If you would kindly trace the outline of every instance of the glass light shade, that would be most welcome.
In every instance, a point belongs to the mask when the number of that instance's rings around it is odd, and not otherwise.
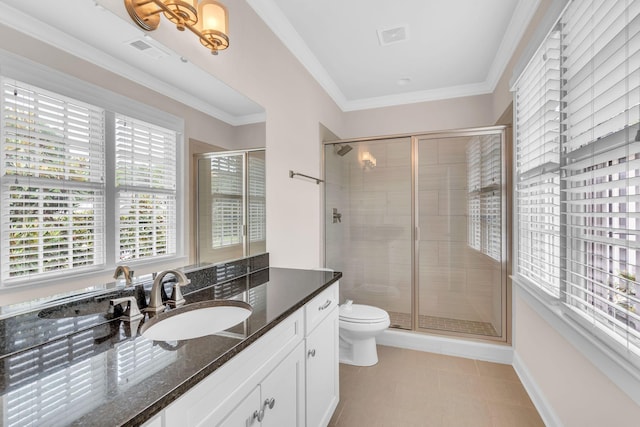
[[[179,30],[184,30],[184,25],[194,25],[198,22],[197,7],[197,0],[164,0],[162,3],[176,15],[174,16],[167,12],[164,12],[165,17],[175,24],[176,24]],[[175,16],[179,18],[177,20]]]
[[[197,26],[198,30],[202,33],[204,37],[201,41],[202,44],[209,48],[215,53],[215,51],[225,49],[229,46],[229,41],[227,33],[228,29],[228,16],[226,8],[222,4],[215,0],[203,0],[199,2],[198,11],[199,20]]]
[[[199,3],[198,12],[200,18],[198,26],[201,31],[213,30],[218,31],[224,34],[227,34],[228,17],[226,8],[220,3],[214,0],[204,0]]]

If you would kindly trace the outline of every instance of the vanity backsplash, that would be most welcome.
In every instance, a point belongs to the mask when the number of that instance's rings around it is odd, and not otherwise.
[[[103,325],[105,341],[117,331],[109,330],[121,326],[111,321],[123,314],[109,305],[112,299],[133,296],[137,298],[139,307],[145,306],[154,280],[152,274],[137,278],[130,287],[116,286],[112,283],[96,287],[97,291],[84,292],[48,302],[39,308],[31,308],[28,312],[18,313],[0,319],[0,359],[47,343],[54,344],[55,340],[66,337],[73,339],[71,335]],[[207,298],[224,299],[238,293],[232,282],[227,286],[212,286],[220,283],[231,282],[235,279],[269,268],[269,254],[265,253],[251,257],[218,264],[190,266],[180,268],[191,282],[181,290],[185,295],[194,294],[191,299],[198,298],[196,291],[205,288],[209,288],[207,292],[215,292]],[[171,293],[172,276],[168,275],[164,285],[167,293]],[[124,333],[136,335],[136,331],[128,331],[125,323]],[[100,345],[100,337],[96,337],[95,344]],[[254,275],[252,280],[256,280],[259,276]]]

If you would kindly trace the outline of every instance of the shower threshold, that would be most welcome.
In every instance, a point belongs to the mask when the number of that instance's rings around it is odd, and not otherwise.
[[[419,328],[469,334],[496,337],[500,336],[490,322],[484,322],[423,315],[419,315]],[[411,330],[411,313],[404,313],[388,311],[390,317],[391,323],[390,327]]]

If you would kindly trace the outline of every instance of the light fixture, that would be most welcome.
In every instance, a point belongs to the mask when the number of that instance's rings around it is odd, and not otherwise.
[[[371,169],[375,167],[376,165],[376,160],[370,152],[367,151],[362,153],[361,159],[363,166],[364,169],[368,169],[367,168]]]
[[[228,18],[227,9],[219,2],[215,0],[167,0],[124,0],[125,6],[132,20],[145,31],[152,31],[158,28],[160,20],[160,14],[164,14],[166,18],[175,24],[177,29],[181,31],[188,29],[200,39],[201,44],[210,50],[212,54],[217,55],[219,51],[229,47],[228,28]]]

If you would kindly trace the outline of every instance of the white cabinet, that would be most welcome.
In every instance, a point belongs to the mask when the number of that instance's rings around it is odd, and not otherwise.
[[[315,427],[327,425],[337,405],[339,397],[338,368],[338,283],[326,289],[299,310],[287,318],[188,391],[151,421],[150,427],[269,427]]]
[[[218,426],[221,427],[248,426],[259,424],[256,408],[258,408],[260,404],[260,387],[256,386],[249,395],[244,398],[238,405],[238,406],[231,411]]]
[[[302,342],[261,384],[263,417],[261,427],[301,426],[304,422],[304,408],[303,401],[305,392],[304,387],[304,346]]]
[[[275,396],[284,402],[289,398],[268,384],[280,381],[279,374],[291,384],[291,376],[298,379],[296,387],[290,387],[297,394],[297,400],[287,409],[304,422],[304,353],[302,332],[304,327],[303,314],[302,310],[298,310],[255,342],[234,357],[167,407],[164,412],[165,418],[164,427],[229,426],[260,426],[259,422],[248,423],[255,411],[262,409],[262,384],[269,388],[264,392],[265,399]],[[286,372],[289,367],[293,371],[291,375]],[[279,413],[284,404],[277,407]]]
[[[223,427],[271,427],[298,426],[302,425],[304,418],[304,407],[299,403],[304,395],[304,347],[301,342],[289,355],[228,414],[218,426]]]
[[[305,307],[307,311],[306,315],[307,327],[311,324],[312,328],[307,328],[307,335],[305,339],[306,351],[306,427],[312,427],[327,426],[338,404],[339,396],[338,330],[339,324],[337,301],[337,284],[329,288],[313,300]]]

